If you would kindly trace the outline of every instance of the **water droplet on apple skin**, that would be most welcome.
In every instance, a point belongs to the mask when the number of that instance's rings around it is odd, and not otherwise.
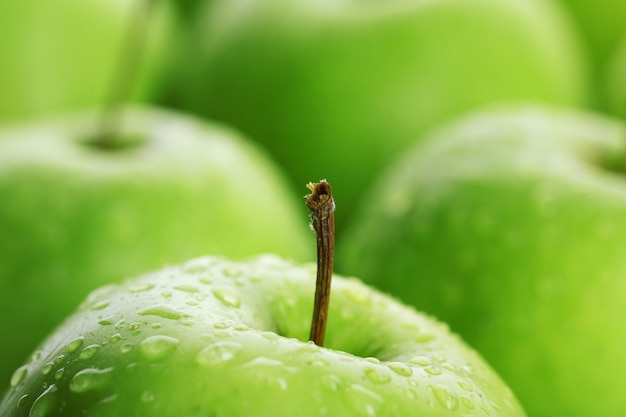
[[[205,347],[197,354],[195,359],[198,364],[202,366],[213,366],[222,364],[231,361],[242,348],[241,344],[234,342],[225,341],[223,342],[216,342]]]
[[[55,384],[52,384],[34,401],[32,405],[29,413],[29,417],[48,417],[55,409],[57,405],[58,401],[58,390]]]
[[[391,376],[386,368],[380,367],[375,367],[377,368],[371,367],[373,368],[366,368],[364,372],[366,378],[371,382],[375,384],[386,384],[391,382]]]
[[[81,352],[78,357],[81,360],[87,360],[93,358],[99,350],[100,350],[101,346],[97,344],[93,344],[84,348]]]
[[[182,318],[187,318],[191,316],[189,314],[179,310],[176,306],[167,304],[158,304],[151,307],[140,310],[138,313],[141,316],[156,316],[167,319],[172,320],[178,320]]]
[[[375,417],[383,404],[383,398],[378,394],[358,384],[350,384],[345,391],[346,402],[355,413],[361,416],[368,417]]]
[[[104,369],[88,368],[78,372],[72,379],[69,385],[69,390],[74,393],[81,394],[90,391],[99,390],[111,386],[113,382],[113,367]]]
[[[15,370],[10,380],[10,387],[14,387],[18,385],[23,381],[26,376],[28,372],[28,365],[23,365]]]
[[[169,336],[159,335],[151,336],[143,340],[139,345],[139,354],[145,359],[151,362],[156,362],[164,360],[172,354],[177,348],[180,342],[178,339]]]
[[[212,289],[213,295],[226,306],[236,308],[240,307],[241,303],[240,299],[231,288],[225,287],[220,287]]]

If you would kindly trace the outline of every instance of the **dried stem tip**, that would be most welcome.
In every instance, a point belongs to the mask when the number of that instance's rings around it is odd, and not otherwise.
[[[319,346],[323,346],[330,296],[330,289],[333,271],[335,238],[334,233],[334,217],[335,205],[330,185],[325,179],[317,183],[306,184],[312,193],[306,196],[306,204],[310,211],[311,217],[311,225],[316,234],[317,239],[317,276],[314,307],[310,336],[310,340]]]

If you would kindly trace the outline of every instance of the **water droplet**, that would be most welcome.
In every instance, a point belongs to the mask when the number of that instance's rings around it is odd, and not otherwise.
[[[172,296],[172,292],[166,290],[161,292],[161,296],[169,300]]]
[[[376,368],[367,368],[364,372],[367,379],[372,382],[376,384],[385,384],[391,382],[391,376],[386,369],[387,368],[378,367]]]
[[[28,365],[23,365],[15,370],[11,377],[10,384],[13,388],[14,387],[21,383],[24,379],[27,374],[28,370]]]
[[[184,272],[193,274],[194,273],[203,272],[208,269],[212,262],[209,258],[204,257],[190,260],[185,263],[182,268]]]
[[[57,381],[59,380],[63,377],[65,372],[64,368],[61,368],[56,371],[55,376],[54,376]]]
[[[468,382],[464,381],[458,381],[457,384],[464,390],[470,392],[472,392],[474,389],[472,384]]]
[[[104,317],[99,321],[98,320],[98,324],[105,326],[113,325],[115,322],[115,317],[111,315],[112,316],[108,316]]]
[[[110,305],[110,301],[106,300],[107,301],[101,301],[97,302],[91,306],[91,310],[96,311],[101,310],[109,306]]]
[[[178,286],[173,287],[177,290],[189,293],[198,293],[200,290],[196,287],[189,285],[181,285],[179,286]]]
[[[234,307],[238,308],[240,306],[241,302],[238,296],[234,293],[232,289],[227,287],[221,287],[219,288],[213,288],[212,292],[216,298],[220,300],[221,302],[227,306]]]
[[[442,369],[435,365],[430,365],[425,367],[424,368],[424,369],[428,374],[433,375],[440,375],[443,373]]]
[[[134,293],[146,291],[151,289],[154,288],[154,284],[148,283],[138,283],[131,285],[128,289],[129,292]]]
[[[239,277],[242,273],[241,269],[238,268],[234,266],[226,266],[228,267],[224,267],[222,271],[225,276],[227,277],[234,278]]]
[[[118,342],[122,340],[122,336],[118,333],[116,333],[109,338],[109,342],[112,344],[118,343]]]
[[[425,343],[431,341],[435,339],[435,335],[431,333],[425,332],[420,332],[415,336],[414,340],[419,343]]]
[[[140,398],[142,402],[147,403],[154,402],[155,398],[155,394],[149,391],[143,391]]]
[[[465,396],[461,396],[460,399],[461,404],[465,407],[469,409],[473,409],[475,408],[475,404],[473,399],[469,397]]]
[[[139,311],[138,314],[143,316],[150,315],[161,317],[166,319],[177,320],[183,318],[191,317],[190,315],[184,312],[179,310],[174,306],[166,304],[160,304]]]
[[[29,398],[30,398],[28,394],[23,394],[18,401],[17,406],[18,412],[24,410],[27,405],[26,405]],[[19,414],[22,415],[23,413]]]
[[[61,365],[61,364],[65,363],[66,360],[66,356],[62,354],[60,354],[56,359],[56,361],[55,361],[57,365]]]
[[[321,381],[323,385],[334,391],[337,391],[341,385],[341,380],[338,376],[331,374],[325,374],[321,377]]]
[[[124,343],[120,348],[120,352],[124,354],[129,352],[133,349],[134,345],[131,343]]]
[[[229,322],[223,321],[219,321],[214,323],[214,327],[217,329],[227,329],[231,327],[231,325]]]
[[[425,366],[432,365],[432,362],[428,357],[424,356],[416,356],[409,360],[410,363],[421,366]]]
[[[52,384],[35,400],[31,408],[29,413],[29,417],[46,417],[50,415],[55,408],[57,404],[58,398],[58,390],[56,385]]]
[[[432,388],[433,393],[437,401],[443,406],[447,409],[451,411],[456,410],[459,406],[459,400],[457,394],[452,390],[448,387],[444,385],[434,385]]]
[[[70,391],[74,393],[82,393],[95,390],[99,390],[107,387],[113,383],[113,367],[104,369],[88,368],[77,373],[72,379],[69,385]]]
[[[457,369],[455,365],[451,363],[447,362],[445,362],[440,365],[443,369],[444,369],[454,373],[458,372],[457,371]]]
[[[84,348],[82,352],[79,355],[79,359],[84,360],[86,360],[92,358],[97,352],[100,349],[100,345],[96,344],[92,344]]]
[[[408,388],[406,388],[403,390],[406,397],[412,400],[416,399],[417,398],[417,394],[414,389]]]
[[[164,359],[171,355],[176,350],[179,343],[180,343],[178,339],[169,336],[159,335],[151,336],[142,341],[139,347],[139,351],[142,357],[150,361],[159,361]]]
[[[153,323],[151,325],[152,330],[153,329],[160,329],[162,326],[162,324],[157,322]]]
[[[391,362],[386,365],[393,371],[393,372],[401,376],[403,376],[407,377],[412,376],[413,372],[410,366],[404,363],[400,362]]]
[[[364,360],[370,363],[375,364],[380,364],[380,360],[374,357],[365,357]]]
[[[68,353],[72,353],[76,351],[82,346],[84,342],[84,338],[80,337],[71,341],[67,346],[66,350]]]
[[[52,362],[48,362],[42,367],[41,372],[44,376],[49,374],[52,370],[54,366],[54,363]]]
[[[224,341],[226,342],[217,342],[205,347],[196,356],[196,362],[203,366],[212,366],[227,362],[234,358],[238,351],[242,349],[242,346],[237,343]]]
[[[382,397],[376,393],[358,384],[351,384],[346,391],[346,399],[351,408],[359,415],[370,417],[375,417],[383,402]]]

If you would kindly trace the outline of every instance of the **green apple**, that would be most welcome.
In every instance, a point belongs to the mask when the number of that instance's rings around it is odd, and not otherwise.
[[[300,225],[306,213],[299,211],[298,200],[291,197],[285,180],[264,154],[233,131],[174,113],[141,107],[123,109],[122,130],[114,148],[102,148],[89,141],[97,125],[96,114],[86,113],[0,131],[0,325],[6,338],[0,349],[0,378],[6,383],[13,370],[35,346],[89,291],[103,284],[120,280],[127,276],[209,252],[236,257],[248,256],[269,250],[297,260],[310,260],[314,255],[314,241]]]
[[[166,63],[175,26],[175,19],[166,1],[154,1],[149,16],[139,19],[141,24],[135,22],[146,0],[2,0],[0,7],[0,63],[0,121],[16,121],[73,109],[102,105],[115,87],[117,73],[120,66],[135,78],[130,95],[133,100],[146,100],[155,95],[166,71]],[[123,55],[127,44],[143,43],[132,57]],[[137,34],[136,25],[142,26]]]
[[[181,62],[193,73],[186,78],[188,87],[186,108],[234,126],[265,145],[278,162],[285,167],[296,184],[306,183],[310,178],[328,178],[340,195],[344,216],[351,212],[359,195],[382,168],[414,138],[431,127],[473,108],[497,101],[519,99],[578,106],[585,101],[585,71],[578,45],[563,14],[543,0],[460,0],[372,2],[334,2],[314,0],[266,0],[262,1],[208,1],[196,24],[193,64]],[[312,144],[325,151],[323,159],[309,149]]]
[[[609,108],[611,112],[623,119],[626,118],[626,35],[622,42],[615,50],[609,63],[605,80],[606,82],[606,91],[608,99]]]
[[[441,323],[363,285],[359,280],[334,277],[325,348],[305,341],[309,330],[315,281],[315,265],[296,265],[271,254],[237,263],[216,257],[203,257],[95,291],[35,352],[31,360],[14,372],[10,387],[0,405],[0,414],[5,417],[38,416],[84,416],[89,417],[136,416],[170,417],[187,416],[209,417],[296,416],[390,417],[395,416],[454,417],[462,416],[521,417],[525,414],[510,390],[480,356]]]
[[[622,0],[598,0],[594,1],[584,0],[559,0],[572,17],[580,32],[580,36],[586,47],[592,69],[591,76],[598,106],[604,109],[607,105],[601,82],[604,78],[607,65],[613,52],[621,40],[626,34],[626,3]]]
[[[371,204],[364,207],[338,249],[338,265],[361,275],[364,279],[447,322],[488,360],[514,390],[529,414],[538,417],[612,417],[624,413],[623,388],[626,384],[626,330],[621,319],[626,315],[626,178],[626,125],[615,120],[590,113],[526,107],[494,109],[471,117],[438,131],[408,152],[386,174],[370,192]]]

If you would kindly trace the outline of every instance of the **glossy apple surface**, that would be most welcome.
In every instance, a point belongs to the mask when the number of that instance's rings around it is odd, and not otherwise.
[[[184,107],[234,126],[266,146],[279,163],[285,166],[296,184],[306,183],[312,178],[327,178],[341,197],[343,212],[336,212],[339,220],[352,211],[359,195],[387,164],[416,136],[450,118],[489,103],[506,100],[527,100],[578,106],[585,101],[585,72],[578,44],[564,15],[543,0],[461,0],[370,2],[332,2],[313,0],[271,0],[267,1],[228,1],[206,2],[206,11],[197,18],[192,66],[182,61],[192,74],[187,77],[188,95]]]
[[[359,214],[338,248],[338,265],[449,323],[492,364],[514,390],[530,416],[543,417],[613,417],[624,411],[622,387],[626,385],[626,358],[626,331],[621,318],[626,315],[626,236],[626,127],[618,121],[593,114],[534,108],[492,110],[446,127],[406,153],[371,192],[370,197],[377,200]]]
[[[118,149],[102,149],[88,143],[98,125],[95,114],[85,114],[0,130],[0,326],[10,340],[0,346],[0,378],[6,384],[14,367],[22,361],[41,339],[95,287],[122,279],[145,270],[181,261],[208,251],[235,257],[250,256],[268,249],[294,259],[309,260],[314,256],[314,239],[310,239],[305,225],[306,209],[298,210],[300,199],[291,195],[281,174],[261,151],[231,130],[177,114],[143,107],[125,108]]]
[[[124,415],[163,417],[188,416],[238,417],[268,415],[280,417],[303,416],[387,417],[396,416],[450,417],[462,416],[521,417],[525,415],[511,392],[485,362],[443,324],[363,285],[359,280],[334,277],[325,349],[306,342],[310,325],[315,278],[315,266],[298,266],[274,256],[267,255],[241,263],[214,257],[197,258],[181,266],[172,267],[95,291],[80,308],[37,349],[32,360],[17,370],[0,406],[2,416],[77,416],[100,417]]]
[[[132,100],[147,100],[155,96],[165,71],[176,21],[167,1],[155,1],[151,12],[138,21],[137,14],[147,7],[144,0],[2,0],[0,7],[0,63],[0,121],[7,122],[35,118],[65,111],[104,105],[120,80],[117,74],[119,67],[129,66],[126,70],[133,78],[130,96]],[[128,43],[145,45],[129,56],[123,54]]]

